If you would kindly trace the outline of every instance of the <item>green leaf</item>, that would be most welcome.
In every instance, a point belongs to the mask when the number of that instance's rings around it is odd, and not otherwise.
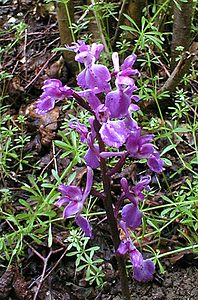
[[[165,148],[161,153],[161,156],[163,156],[163,155],[171,150],[176,148],[178,146],[174,144],[172,144],[166,147]]]
[[[19,199],[19,203],[25,207],[29,209],[28,210],[32,211],[32,209],[29,203],[23,199]]]
[[[128,31],[132,33],[135,32],[135,33],[139,32],[135,29],[126,25],[121,25],[120,28],[126,31]]]
[[[181,127],[177,127],[179,128],[175,128],[173,131],[173,132],[178,133],[184,133],[189,132],[192,130],[187,128]]]
[[[138,26],[134,20],[129,16],[127,14],[123,14],[130,23],[131,21],[131,25],[132,23],[137,30],[136,32],[140,32],[140,30]],[[127,27],[128,27],[128,26],[127,25]],[[129,28],[130,28],[130,27],[129,26]]]
[[[168,159],[166,158],[162,158],[163,162],[164,160],[165,165],[169,167],[172,166],[172,162]]]

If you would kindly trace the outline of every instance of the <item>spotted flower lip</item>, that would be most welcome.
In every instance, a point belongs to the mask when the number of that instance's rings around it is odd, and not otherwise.
[[[125,125],[125,121],[123,120],[117,120],[115,121],[109,121],[103,124],[100,130],[101,131],[99,131],[103,141],[109,146],[117,148],[121,147],[125,142],[129,134],[129,132],[126,127]]]

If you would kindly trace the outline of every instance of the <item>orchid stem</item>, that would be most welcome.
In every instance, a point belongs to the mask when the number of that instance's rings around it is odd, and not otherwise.
[[[120,241],[119,233],[116,219],[114,215],[112,199],[111,190],[111,178],[107,173],[107,168],[105,159],[101,158],[100,161],[100,166],[102,178],[105,197],[104,200],[104,205],[107,217],[108,222],[110,227],[111,234],[115,250],[119,247]],[[120,277],[123,300],[131,300],[130,295],[127,275],[126,268],[125,260],[123,256],[116,255],[117,260],[119,273]],[[100,153],[105,151],[105,147],[104,143],[101,138],[99,132],[101,126],[97,120],[94,121],[94,126],[99,144],[99,149]]]

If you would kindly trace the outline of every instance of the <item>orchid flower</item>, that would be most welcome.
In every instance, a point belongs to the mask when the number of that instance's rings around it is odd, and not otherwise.
[[[67,186],[63,184],[59,185],[58,189],[60,193],[61,191],[62,196],[54,204],[60,208],[60,207],[66,204],[66,206],[64,209],[63,214],[63,218],[67,218],[71,216],[74,216],[77,224],[84,231],[86,236],[91,236],[89,237],[93,238],[93,236],[90,225],[87,219],[82,216],[81,214],[85,201],[89,194],[91,190],[93,181],[93,172],[91,168],[87,166],[87,177],[86,186],[83,192],[80,187],[79,187],[71,185],[67,185]]]
[[[39,114],[44,114],[50,110],[52,110],[54,107],[56,102],[57,102],[64,99],[69,97],[72,95],[72,91],[71,88],[62,85],[62,82],[56,79],[49,79],[44,82],[43,90],[45,90],[37,101],[36,104],[37,107],[35,111]]]
[[[124,232],[126,237],[121,241],[119,246],[116,252],[120,255],[124,255],[128,253],[130,258],[130,260],[133,266],[133,278],[138,281],[141,282],[145,282],[149,281],[153,279],[153,275],[155,271],[154,263],[150,260],[148,259],[144,260],[141,253],[137,250],[132,241],[129,235],[126,223],[122,221],[120,221],[120,226]]]

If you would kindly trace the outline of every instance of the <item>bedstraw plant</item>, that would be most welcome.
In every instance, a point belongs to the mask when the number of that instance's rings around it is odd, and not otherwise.
[[[73,216],[76,223],[83,231],[85,235],[93,239],[94,235],[90,223],[82,213],[83,207],[88,196],[94,192],[94,169],[100,169],[103,187],[103,191],[97,192],[98,197],[103,200],[105,210],[110,229],[117,260],[120,277],[123,299],[130,300],[130,295],[125,264],[125,255],[129,254],[130,260],[133,266],[133,278],[141,283],[152,280],[155,269],[152,260],[145,259],[133,243],[130,236],[130,232],[141,226],[142,214],[138,206],[139,202],[144,200],[144,189],[148,190],[151,179],[149,175],[141,177],[136,185],[131,187],[126,178],[120,179],[120,196],[115,200],[112,196],[112,177],[122,169],[126,159],[146,159],[147,164],[151,171],[159,173],[163,170],[163,162],[153,143],[153,135],[143,135],[140,127],[133,118],[133,112],[139,110],[137,103],[140,99],[135,93],[137,89],[134,78],[140,76],[139,70],[133,68],[136,58],[135,54],[128,55],[120,67],[118,53],[112,53],[113,71],[109,71],[107,67],[97,62],[104,47],[102,44],[87,45],[81,40],[71,46],[66,46],[67,49],[76,53],[75,60],[79,63],[84,64],[84,68],[77,77],[78,90],[65,86],[57,79],[45,80],[42,94],[36,103],[36,113],[43,114],[54,108],[56,102],[69,98],[75,99],[77,104],[92,114],[89,118],[89,128],[79,122],[78,117],[68,125],[79,133],[81,142],[87,146],[87,151],[84,158],[87,166],[87,176],[85,188],[73,185],[60,184],[58,189],[62,196],[54,204],[59,207],[64,207],[63,218],[67,218]],[[108,160],[113,157],[118,159],[114,166],[108,164]],[[120,237],[119,228],[122,232],[122,240]]]

